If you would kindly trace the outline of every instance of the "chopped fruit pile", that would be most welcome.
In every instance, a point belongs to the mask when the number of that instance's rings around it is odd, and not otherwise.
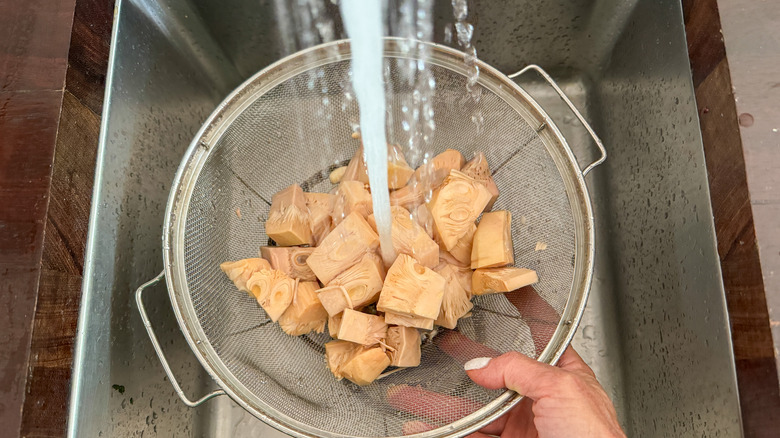
[[[450,149],[434,157],[429,163],[413,171],[396,146],[388,150],[388,184],[391,190],[392,244],[397,257],[388,267],[379,255],[379,242],[366,170],[360,147],[348,166],[333,170],[329,180],[337,185],[331,193],[304,193],[296,183],[274,195],[265,228],[266,233],[277,245],[260,248],[261,257],[224,262],[220,266],[237,288],[253,296],[272,321],[279,323],[283,331],[293,336],[324,332],[326,325],[333,340],[325,344],[327,365],[337,379],[345,378],[359,385],[366,385],[377,379],[388,366],[417,367],[421,360],[421,330],[432,330],[435,325],[454,330],[459,319],[471,316],[472,296],[513,291],[538,281],[536,272],[514,266],[510,211],[490,211],[499,194],[485,156],[481,153],[467,163],[460,152]]]

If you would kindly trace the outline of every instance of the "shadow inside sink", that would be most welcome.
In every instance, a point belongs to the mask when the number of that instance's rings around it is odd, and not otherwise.
[[[474,4],[469,17],[475,25],[475,43],[482,60],[509,74],[532,62],[549,70],[601,135],[610,156],[587,180],[594,206],[596,229],[596,265],[590,299],[574,342],[616,404],[620,419],[629,436],[740,436],[741,431],[732,352],[712,222],[707,181],[679,2],[602,0],[541,2],[519,1]],[[295,50],[301,42],[283,30],[294,25],[287,1],[119,0],[94,193],[68,430],[70,436],[282,436],[223,396],[192,410],[181,403],[167,380],[135,308],[133,290],[162,270],[161,239],[163,218],[170,185],[183,154],[202,122],[230,91],[255,72]],[[177,378],[190,398],[216,388],[194,358],[177,326],[165,288],[160,284],[144,294],[148,312]],[[583,128],[548,87],[532,82],[523,84],[554,119],[582,164],[592,161],[596,150]],[[439,42],[452,18],[450,1],[436,1],[435,36]]]

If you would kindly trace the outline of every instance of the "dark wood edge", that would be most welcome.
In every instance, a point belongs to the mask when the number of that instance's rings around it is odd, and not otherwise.
[[[113,3],[94,0],[77,0],[73,27],[64,99],[52,179],[52,205],[46,219],[46,232],[38,304],[35,315],[27,399],[24,406],[21,432],[22,436],[51,437],[64,435],[73,347],[80,295],[82,266],[97,141],[111,30]],[[749,437],[775,436],[780,427],[780,398],[762,279],[747,188],[741,142],[725,52],[721,38],[716,0],[683,0],[689,50],[704,143],[719,250],[731,322],[745,435]],[[74,175],[79,179],[72,193],[69,185]]]
[[[687,38],[709,181],[711,200],[728,311],[730,320],[744,433],[748,437],[776,437],[780,431],[780,395],[770,323],[748,188],[745,163],[738,119],[716,0],[683,0],[683,6]]]
[[[81,292],[84,256],[91,201],[103,99],[113,18],[113,0],[76,0],[61,109],[50,186],[50,201],[45,220],[45,231],[37,303],[34,316],[26,388],[26,396],[23,407],[20,437],[60,437],[65,436],[73,357]]]

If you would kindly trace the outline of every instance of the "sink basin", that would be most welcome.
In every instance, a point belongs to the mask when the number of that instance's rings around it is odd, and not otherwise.
[[[596,265],[590,299],[573,343],[614,400],[620,420],[629,436],[742,436],[728,321],[715,241],[707,179],[679,2],[622,0],[548,1],[515,0],[477,5],[470,13],[480,58],[508,75],[533,62],[548,70],[596,128],[608,150],[609,160],[588,175],[596,226]],[[164,373],[135,307],[133,290],[162,271],[161,237],[165,206],[171,183],[184,151],[205,118],[228,93],[250,75],[297,49],[297,37],[284,31],[291,22],[285,1],[120,0],[116,17],[90,225],[68,427],[69,436],[285,436],[249,414],[226,397],[217,397],[194,409],[182,403]],[[193,399],[217,388],[192,355],[178,328],[164,286],[157,285],[145,293],[146,306],[173,371],[188,396]],[[581,125],[550,88],[537,81],[521,83],[542,104],[566,136],[582,166],[596,159],[596,148]],[[435,2],[436,40],[443,40],[445,26],[452,21],[450,1]]]

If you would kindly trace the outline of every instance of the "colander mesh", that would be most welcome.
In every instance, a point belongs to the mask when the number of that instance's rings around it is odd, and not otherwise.
[[[349,61],[337,61],[291,78],[258,97],[233,121],[210,152],[192,192],[187,213],[183,242],[186,282],[197,319],[208,341],[231,374],[219,377],[230,385],[243,386],[253,395],[243,401],[275,418],[288,417],[325,432],[350,436],[401,436],[404,422],[418,420],[439,427],[463,417],[503,392],[486,390],[470,382],[461,365],[470,358],[516,350],[534,358],[551,337],[571,291],[574,272],[575,241],[573,217],[563,180],[544,144],[533,127],[497,95],[484,88],[478,104],[465,95],[465,77],[445,67],[429,65],[437,83],[433,100],[436,128],[433,147],[435,154],[449,148],[459,149],[468,159],[481,150],[487,158],[501,193],[494,208],[510,210],[516,265],[537,270],[540,281],[536,286],[513,294],[512,302],[504,295],[475,297],[473,316],[460,321],[455,331],[442,330],[431,342],[424,343],[421,366],[394,373],[362,389],[346,380],[337,381],[326,367],[323,344],[329,340],[327,334],[292,337],[285,334],[246,293],[237,291],[218,266],[223,261],[258,256],[258,248],[268,242],[263,226],[272,194],[293,183],[305,183],[305,190],[325,193],[333,187],[327,179],[329,166],[350,159],[359,143],[349,137],[358,113],[356,101],[345,98],[344,86],[348,81]],[[409,136],[402,126],[404,104],[409,103],[408,91],[396,88],[388,95],[389,135],[394,142],[405,144]],[[414,397],[405,409],[397,409],[402,403],[387,394],[403,394],[406,385],[448,397]],[[485,121],[480,131],[471,119],[474,110],[481,110]],[[392,59],[387,62],[391,79],[399,74],[400,63]],[[535,251],[536,242],[546,242],[547,250]],[[535,293],[544,300],[531,300]],[[257,407],[259,400],[268,408]]]

